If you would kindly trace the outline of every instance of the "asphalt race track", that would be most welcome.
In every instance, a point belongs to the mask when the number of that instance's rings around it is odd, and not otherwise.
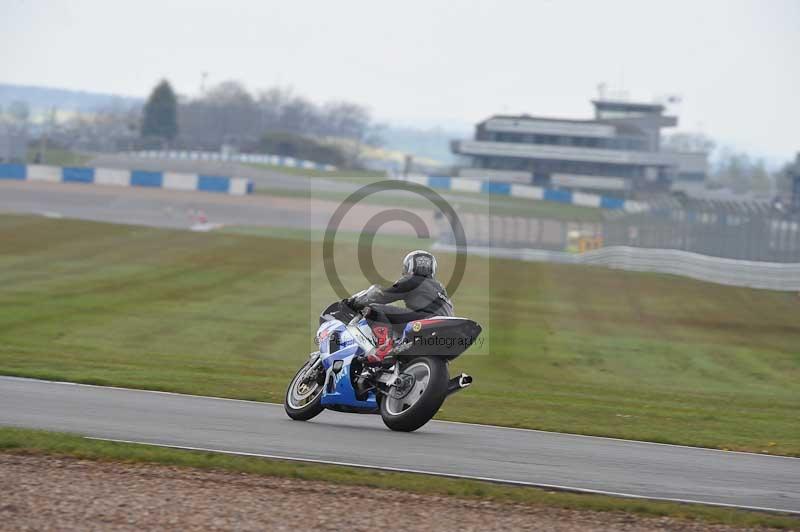
[[[185,191],[88,185],[17,182],[0,182],[0,212],[32,214],[106,222],[159,227],[188,229],[197,223],[199,212],[211,223],[227,225],[243,225],[302,228],[310,224],[309,201],[303,198],[275,198],[264,196],[252,196],[240,197]],[[323,220],[321,215],[316,225],[323,225]]]
[[[341,201],[335,199],[311,198],[312,191],[351,193],[363,186],[340,179],[311,179],[295,176],[286,176],[273,172],[250,169],[250,172],[227,172],[240,177],[249,177],[269,193],[244,196],[231,196],[202,192],[92,185],[0,180],[0,213],[40,214],[57,217],[168,228],[188,229],[196,225],[200,215],[211,225],[240,225],[283,228],[324,229]],[[383,199],[395,197],[418,202],[419,206],[409,209],[426,218],[433,214],[432,204],[414,194],[402,191],[381,192]],[[493,201],[491,197],[459,197],[443,194],[456,208],[463,203],[482,205],[488,211]],[[197,163],[185,168],[174,161],[172,165],[142,164],[127,165],[133,168],[166,171],[198,171]],[[374,205],[364,213],[364,221],[374,214],[387,208],[379,209]],[[400,234],[414,235],[412,231],[406,227]],[[273,191],[291,191],[288,197]],[[364,210],[365,205],[358,205],[352,212]],[[117,162],[109,167],[118,168],[126,166]],[[213,175],[216,167],[212,166],[205,171]],[[397,232],[390,227],[389,232]]]
[[[281,405],[23,379],[0,376],[0,425],[47,429],[77,433],[91,437],[309,461],[316,461],[427,473],[640,497],[689,501],[800,513],[800,459],[721,451],[602,438],[434,421],[413,434],[394,433],[385,428],[379,417],[325,412],[309,423],[289,421]]]
[[[196,228],[200,220],[212,226],[248,226],[324,230],[340,202],[302,197],[285,197],[264,195],[234,196],[185,191],[73,184],[64,184],[0,181],[0,213],[37,214],[55,218],[66,218],[167,228],[185,229]],[[362,204],[354,207],[340,226],[345,230],[361,230],[368,219],[387,208],[379,205]],[[415,234],[409,225],[399,222],[391,222],[381,228],[387,232],[411,236]],[[431,209],[409,209],[422,218],[429,227],[435,227]]]

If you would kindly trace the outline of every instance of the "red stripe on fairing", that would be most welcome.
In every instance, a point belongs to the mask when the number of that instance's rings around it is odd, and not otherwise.
[[[430,325],[446,321],[447,320],[439,319],[424,319],[422,320],[417,320],[423,325]]]
[[[413,331],[413,327],[415,323],[420,323],[420,327],[442,323],[453,320],[463,320],[466,318],[456,317],[440,317],[436,318],[431,318],[411,321],[406,324],[405,330],[408,331],[419,332],[417,331]]]

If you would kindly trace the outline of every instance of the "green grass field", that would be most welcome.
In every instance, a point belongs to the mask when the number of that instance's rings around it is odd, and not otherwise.
[[[90,161],[92,157],[67,150],[56,148],[47,148],[40,164],[59,166],[84,166]],[[37,152],[36,149],[29,149],[27,156],[27,163],[33,163]]]
[[[795,294],[726,287],[664,275],[629,273],[598,268],[469,259],[466,278],[455,298],[457,312],[485,324],[489,355],[463,355],[451,370],[473,373],[476,385],[447,401],[439,417],[446,419],[800,456],[800,298]],[[312,349],[313,316],[333,298],[318,267],[319,239],[286,235],[208,234],[21,216],[0,216],[0,373],[280,402],[291,375]],[[395,272],[405,251],[396,241],[379,239],[375,255],[380,272]],[[344,239],[337,247],[337,267],[355,255],[354,243]],[[352,268],[344,273],[345,285],[356,289],[367,282]],[[453,258],[444,254],[439,260],[444,271],[451,269]]]
[[[542,201],[498,195],[489,196],[485,194],[445,191],[439,190],[443,197],[459,212],[514,216],[559,220],[573,222],[601,222],[607,211],[601,209],[571,205],[548,201]],[[259,187],[255,189],[256,194],[284,197],[298,197],[329,200],[340,202],[346,199],[350,193],[315,187],[312,179],[308,190]],[[399,197],[380,193],[363,199],[363,203],[397,207],[408,207],[417,208],[430,206],[425,200],[412,197]],[[347,178],[347,182],[355,182],[363,186],[381,180],[372,178]],[[490,201],[478,203],[471,201],[478,198]]]
[[[385,177],[385,172],[372,171],[368,170],[337,170],[329,171],[306,168],[302,168],[274,165],[259,163],[247,163],[247,166],[260,169],[273,170],[288,175],[294,175],[303,177],[316,178],[320,177],[325,178],[341,178],[351,180],[355,182],[362,182],[366,183],[381,179]]]

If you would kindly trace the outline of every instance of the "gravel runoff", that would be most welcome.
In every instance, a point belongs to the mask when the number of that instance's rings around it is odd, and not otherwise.
[[[437,496],[419,495],[390,490],[338,485],[330,483],[169,466],[90,461],[73,458],[17,454],[0,454],[0,530],[101,530],[105,531],[128,530],[334,530],[373,531],[388,528],[408,532],[428,530],[486,531],[490,530],[607,531],[653,530],[710,531],[741,530],[669,518],[652,518],[620,513],[567,510]]]

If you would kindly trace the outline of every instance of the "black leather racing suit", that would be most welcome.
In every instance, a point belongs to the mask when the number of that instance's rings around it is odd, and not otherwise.
[[[434,277],[410,274],[402,277],[389,288],[371,291],[365,299],[358,302],[363,306],[369,306],[371,311],[367,318],[372,321],[380,323],[402,324],[436,315],[441,316],[453,316],[453,306],[444,287]],[[406,309],[387,304],[401,299],[405,302]]]

